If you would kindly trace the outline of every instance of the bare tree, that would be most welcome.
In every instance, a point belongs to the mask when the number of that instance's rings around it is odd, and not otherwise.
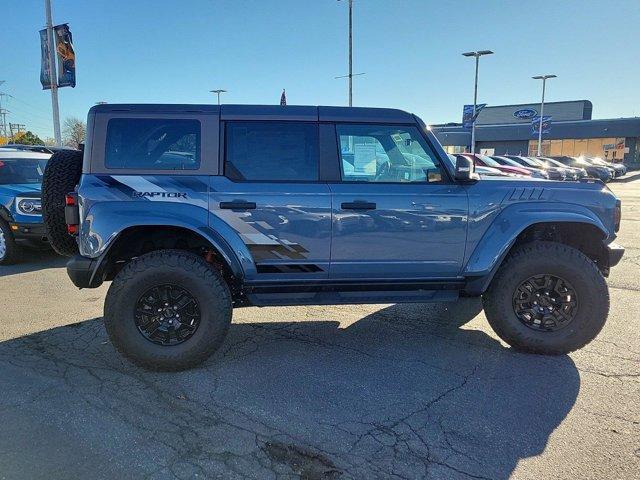
[[[64,144],[69,147],[78,148],[80,143],[84,142],[85,137],[86,127],[85,123],[81,120],[75,117],[69,117],[65,120],[63,128]]]

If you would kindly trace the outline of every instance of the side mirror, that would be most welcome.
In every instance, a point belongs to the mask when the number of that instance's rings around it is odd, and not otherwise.
[[[463,156],[459,156],[456,160],[455,171],[455,179],[460,182],[465,182],[465,183],[478,181],[480,179],[479,175],[475,171],[475,166],[472,160],[468,158]]]

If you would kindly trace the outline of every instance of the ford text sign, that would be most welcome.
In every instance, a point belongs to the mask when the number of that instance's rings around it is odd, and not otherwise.
[[[524,109],[520,109],[515,111],[513,114],[514,117],[520,119],[529,119],[535,117],[538,113],[535,109],[525,108]]]

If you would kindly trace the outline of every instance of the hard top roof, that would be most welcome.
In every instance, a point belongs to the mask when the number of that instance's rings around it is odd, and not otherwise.
[[[225,104],[220,106],[216,105],[166,104],[100,104],[92,107],[90,113],[105,113],[114,114],[120,112],[124,113],[213,114],[220,114],[222,119],[229,120],[256,120],[261,119],[270,120],[329,121],[346,122],[362,122],[415,123],[414,115],[398,109],[367,107],[313,106],[291,105],[286,106],[274,105],[245,105]]]
[[[32,159],[45,160],[50,158],[52,154],[36,152],[24,150],[19,150],[11,148],[4,147],[0,147],[0,160],[19,159]]]

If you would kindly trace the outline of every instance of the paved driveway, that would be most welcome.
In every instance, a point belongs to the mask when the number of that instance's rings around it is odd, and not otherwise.
[[[123,361],[108,342],[100,318],[105,289],[77,291],[71,287],[59,258],[49,255],[0,271],[0,479],[177,478],[297,478],[314,479],[361,478],[634,478],[640,470],[640,268],[640,173],[611,187],[623,198],[623,226],[619,239],[629,250],[610,278],[612,309],[609,321],[596,341],[570,356],[546,357],[513,353],[490,330],[475,298],[454,304],[274,308],[237,310],[225,346],[201,368],[181,373],[148,373]]]

